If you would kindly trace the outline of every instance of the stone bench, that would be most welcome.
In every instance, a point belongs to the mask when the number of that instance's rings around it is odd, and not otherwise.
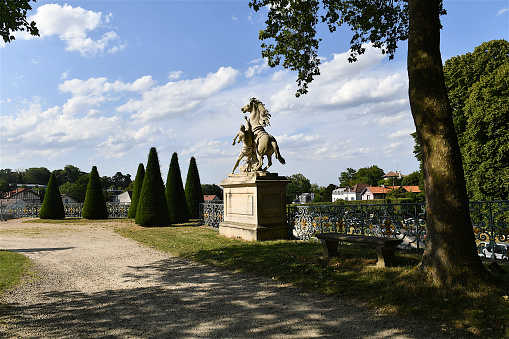
[[[376,264],[377,267],[383,267],[392,266],[395,251],[395,247],[404,241],[400,239],[372,236],[355,235],[338,233],[321,233],[314,235],[319,239],[320,239],[324,250],[324,254],[330,257],[339,256],[337,249],[340,241],[344,242],[362,244],[372,246],[376,251],[378,256],[378,260]]]

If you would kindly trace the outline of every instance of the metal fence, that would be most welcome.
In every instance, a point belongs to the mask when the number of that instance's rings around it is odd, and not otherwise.
[[[383,236],[403,239],[402,248],[421,250],[425,247],[426,229],[425,203],[404,203],[397,204],[334,205],[298,206],[287,206],[287,222],[289,229],[289,238],[311,241],[318,241],[313,235],[318,232],[334,232],[364,235]],[[479,246],[479,252],[483,250],[482,246],[494,248],[496,243],[509,243],[509,201],[482,201],[478,202],[470,202],[470,214],[474,233]],[[216,228],[223,219],[223,205],[216,203],[206,203],[200,205],[200,219],[202,223]],[[496,257],[494,251],[488,255],[494,259],[507,258],[507,249],[505,256]]]
[[[224,205],[222,201],[218,202],[214,202],[200,203],[199,214],[200,224],[205,225],[212,226],[210,227],[218,228],[220,223],[224,220]]]
[[[10,206],[0,205],[0,220],[11,218],[37,218],[42,204],[27,204],[20,206]],[[126,218],[127,216],[130,204],[128,203],[119,203],[107,202],[108,218]],[[83,203],[68,203],[64,205],[65,217],[74,217],[78,218],[82,217]]]

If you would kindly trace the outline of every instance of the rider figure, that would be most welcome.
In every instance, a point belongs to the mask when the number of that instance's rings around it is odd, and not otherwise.
[[[250,171],[252,162],[256,155],[255,145],[254,138],[254,134],[253,134],[250,122],[246,116],[244,116],[246,123],[247,128],[243,125],[240,126],[240,130],[234,138],[232,145],[236,145],[235,144],[238,137],[238,143],[243,142],[243,147],[241,152],[235,164],[231,174],[233,174],[235,170],[238,166],[241,160],[245,157],[247,165],[246,171]]]

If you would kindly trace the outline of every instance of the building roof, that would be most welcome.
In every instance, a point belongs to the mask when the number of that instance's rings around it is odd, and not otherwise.
[[[368,188],[368,185],[364,183],[359,183],[355,185],[350,189],[353,191],[357,193],[362,193],[367,186]]]
[[[420,189],[419,186],[400,186],[403,187],[407,192],[420,193],[421,191]]]
[[[401,178],[405,177],[407,175],[400,174],[402,173],[397,171],[395,172],[391,171],[386,174],[382,176],[384,177],[382,178],[390,178],[394,177]]]
[[[366,187],[366,188],[363,192],[366,190],[368,190],[372,192],[374,194],[380,194],[390,192],[388,191],[392,190],[386,187],[378,187],[368,186],[370,187]]]
[[[205,202],[208,201],[220,200],[219,196],[218,198],[217,195],[204,195],[204,200]]]

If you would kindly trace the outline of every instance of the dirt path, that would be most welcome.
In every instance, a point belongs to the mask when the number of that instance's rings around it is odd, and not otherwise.
[[[271,280],[228,272],[185,260],[148,248],[114,233],[112,224],[68,225],[22,223],[19,219],[0,223],[0,248],[23,253],[35,261],[39,276],[4,296],[4,300],[11,305],[14,315],[0,320],[0,337],[13,338],[281,338],[308,338],[323,337],[346,338],[439,338],[447,337],[436,328],[397,317],[376,315],[373,311],[341,300],[282,286]]]

